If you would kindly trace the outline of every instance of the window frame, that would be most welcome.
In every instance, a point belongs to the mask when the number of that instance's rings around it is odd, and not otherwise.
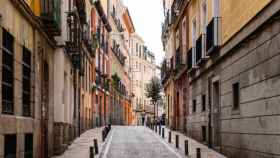
[[[1,89],[2,95],[2,114],[14,115],[14,89],[14,67],[15,69],[14,60],[14,55],[15,57],[14,50],[14,38],[7,30],[3,29],[2,30],[2,84],[2,91]],[[2,94],[6,94],[8,96],[6,96]],[[6,77],[9,76],[8,78],[3,78]],[[11,80],[9,81],[4,81],[6,80]],[[5,74],[8,73],[10,74]]]
[[[4,152],[3,150],[4,154],[3,152],[4,157],[10,157],[8,156],[15,157],[16,157],[17,151],[17,135],[15,134],[6,134],[8,135],[4,135]],[[11,142],[11,141],[15,141],[16,142]],[[8,143],[8,139],[9,137],[9,141]],[[12,144],[12,148],[11,146]]]
[[[33,146],[34,138],[32,133],[27,133],[26,135],[25,133],[24,140],[24,158],[33,158]],[[27,139],[28,137],[28,141]]]
[[[197,109],[197,103],[196,99],[193,99],[192,102],[193,103],[192,108],[192,112],[195,113],[196,113]]]
[[[204,93],[201,97],[201,108],[202,106],[201,111],[204,112],[206,111],[206,96]]]
[[[31,79],[32,67],[32,52],[27,48],[23,46],[22,49],[22,86],[22,116],[26,117],[30,117],[32,116],[31,99],[31,91],[32,83]],[[29,87],[24,87],[27,85],[29,85]],[[28,89],[25,89],[26,88]]]
[[[240,108],[240,83],[238,82],[236,82],[232,84],[232,97],[233,101],[232,108],[234,110],[239,110]]]

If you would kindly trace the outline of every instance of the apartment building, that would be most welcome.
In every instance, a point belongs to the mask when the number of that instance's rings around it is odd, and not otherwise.
[[[53,110],[54,98],[52,94],[54,93],[54,82],[49,79],[54,77],[54,66],[55,42],[51,36],[60,35],[60,26],[55,19],[50,19],[50,25],[42,28],[37,17],[44,22],[45,15],[50,12],[44,9],[40,10],[37,6],[40,4],[27,1],[21,1],[15,0],[13,1],[5,0],[0,2],[2,8],[0,11],[0,31],[1,59],[0,63],[1,67],[1,94],[0,135],[0,157],[43,157],[52,154],[53,150],[45,150],[54,143],[50,137],[53,136],[53,132],[45,129],[53,129]]]
[[[106,4],[104,4],[100,1],[95,1],[94,3],[95,9],[91,10],[92,26],[92,30],[93,36],[96,36],[96,38],[99,44],[99,47],[95,55],[95,63],[96,67],[95,72],[95,92],[93,98],[95,98],[95,103],[92,104],[95,105],[96,116],[94,121],[97,126],[103,126],[109,123],[109,104],[110,100],[109,93],[110,89],[109,84],[109,75],[110,69],[109,67],[110,63],[110,59],[109,59],[111,51],[109,50],[110,46],[109,34],[112,30],[111,26],[109,23],[107,13],[105,9],[103,8],[107,8]]]
[[[162,27],[162,38],[164,49],[166,53],[165,58],[162,64],[162,72],[161,76],[166,98],[165,99],[166,104],[167,124],[173,129],[178,130],[185,133],[187,132],[186,127],[187,122],[186,117],[188,114],[188,95],[189,89],[187,69],[187,55],[186,55],[188,47],[188,37],[188,14],[186,4],[187,6],[188,1],[181,1],[180,4],[176,5],[177,13],[174,12],[175,6],[175,1],[166,0],[164,3],[164,11],[165,19],[164,23]],[[175,13],[179,17],[174,18]]]
[[[131,117],[129,111],[131,111],[131,76],[129,75],[131,70],[130,66],[129,43],[129,36],[134,30],[132,22],[129,16],[128,9],[124,5],[121,0],[113,0],[108,2],[108,8],[109,22],[112,27],[112,32],[110,33],[111,47],[112,52],[110,57],[111,65],[110,63],[111,89],[111,108],[110,106],[112,112],[111,117],[111,122],[114,124],[128,124]]]
[[[195,0],[185,1],[175,0],[172,4],[171,10],[174,14],[171,17],[171,24],[169,30],[176,32],[176,24],[179,22],[184,10],[187,23],[181,30],[187,30],[186,47],[187,45],[186,60],[187,70],[185,74],[188,78],[188,91],[188,102],[186,119],[187,135],[221,152],[227,156],[232,158],[239,157],[277,157],[279,152],[279,148],[274,148],[279,139],[277,134],[279,131],[277,124],[278,120],[277,98],[278,94],[279,72],[276,70],[279,65],[278,57],[279,33],[279,15],[280,5],[279,1],[266,0],[262,1],[243,1]],[[176,49],[176,38],[174,44]],[[182,38],[178,41],[184,41]],[[184,51],[180,53],[184,55]]]
[[[133,108],[135,115],[134,125],[144,125],[147,121],[151,122],[154,115],[154,108],[150,101],[150,100],[146,95],[146,85],[150,82],[151,78],[156,76],[156,71],[155,58],[153,53],[147,49],[144,42],[140,36],[135,33],[131,36],[130,41],[131,47],[130,51],[131,59],[132,66],[131,64],[132,72],[132,91],[134,96],[133,99]]]
[[[0,120],[2,125],[8,123],[10,126],[1,126],[0,135],[0,157],[50,157],[54,155],[63,153],[72,140],[84,131],[93,127],[94,101],[91,83],[95,82],[95,61],[94,57],[97,43],[91,35],[91,19],[85,18],[90,16],[91,10],[94,6],[87,1],[78,1],[74,0],[68,1],[41,1],[27,0],[23,1],[17,0],[5,0],[0,2],[3,8],[0,12],[1,40],[1,72],[1,108]]]

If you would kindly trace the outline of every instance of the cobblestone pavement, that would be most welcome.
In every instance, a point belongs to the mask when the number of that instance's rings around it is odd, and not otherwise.
[[[122,127],[118,126],[113,128],[113,129],[109,135],[100,157],[103,158],[180,158],[183,157],[176,152],[176,151],[149,129],[145,127],[138,126]]]
[[[161,127],[165,129],[164,132],[164,138],[165,142],[168,142],[168,134],[170,130],[171,132],[171,143],[168,144],[175,148],[176,135],[180,136],[179,137],[179,148],[175,150],[182,155],[186,154],[185,153],[185,140],[187,140],[189,145],[189,149],[188,147],[189,153],[189,158],[194,158],[198,157],[196,155],[197,148],[200,148],[201,150],[201,158],[226,158],[225,156],[209,148],[205,145],[198,142],[190,138],[185,136],[184,134],[174,131],[171,130],[163,126]],[[157,134],[159,137],[159,130],[157,130]],[[162,133],[161,133],[160,137],[162,137]],[[162,130],[160,131],[162,132]]]
[[[168,143],[168,133],[170,130],[164,127],[165,129],[165,136],[163,140],[161,135],[159,135],[159,131],[156,133],[152,130],[146,127],[140,126],[113,126],[111,131],[108,136],[105,142],[103,144],[101,134],[102,128],[98,128],[90,130],[86,132],[79,137],[69,146],[67,150],[63,155],[54,157],[52,158],[89,158],[89,147],[93,145],[93,140],[95,137],[98,141],[100,155],[95,155],[94,158],[187,158],[196,158],[196,149],[199,148],[201,149],[201,158],[226,158],[226,157],[202,144],[190,138],[189,138],[178,132],[172,131],[172,139],[171,143]],[[185,152],[184,141],[188,139],[189,147],[189,156],[184,155]],[[179,147],[178,150],[175,146],[175,136],[179,134]]]

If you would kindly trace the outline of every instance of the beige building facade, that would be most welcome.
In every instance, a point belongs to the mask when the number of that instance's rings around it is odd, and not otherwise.
[[[131,36],[130,40],[131,50],[130,48],[132,75],[132,91],[134,95],[133,100],[133,109],[135,113],[135,117],[134,124],[137,125],[142,125],[148,121],[151,121],[152,117],[154,114],[154,108],[150,101],[150,99],[146,97],[146,85],[150,82],[151,78],[156,76],[156,70],[157,68],[155,64],[155,58],[152,52],[149,51],[145,45],[144,41],[143,40],[140,36],[135,33]]]

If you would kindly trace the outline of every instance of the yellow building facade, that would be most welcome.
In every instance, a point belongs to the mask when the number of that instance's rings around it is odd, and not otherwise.
[[[187,66],[187,74],[189,78],[189,89],[186,122],[187,130],[186,134],[231,158],[242,157],[250,158],[261,157],[278,156],[279,150],[275,148],[268,148],[265,146],[275,146],[279,138],[276,134],[280,130],[273,127],[278,126],[271,119],[276,121],[278,116],[271,113],[279,110],[274,109],[276,97],[278,93],[276,89],[280,81],[279,72],[273,71],[279,64],[278,57],[279,53],[277,45],[279,42],[279,19],[280,1],[264,0],[189,0],[185,6],[185,1],[175,0],[170,8],[166,8],[166,17],[169,10],[171,14],[169,24],[169,29],[164,29],[163,43],[166,44],[166,39],[170,38],[170,32],[175,33],[174,47],[166,52],[174,57],[183,61],[182,56],[187,55],[186,62],[179,63]],[[180,47],[184,45],[188,47],[188,51],[183,51]],[[168,89],[172,86],[166,88],[166,97],[170,93]],[[187,25],[189,27],[184,27],[184,18]],[[181,35],[185,35],[184,31],[186,31],[187,39]],[[183,14],[186,9],[188,14]],[[179,62],[175,62],[175,68]],[[176,74],[176,68],[172,71]],[[175,98],[174,104],[177,103]],[[266,106],[267,110],[263,110]]]

